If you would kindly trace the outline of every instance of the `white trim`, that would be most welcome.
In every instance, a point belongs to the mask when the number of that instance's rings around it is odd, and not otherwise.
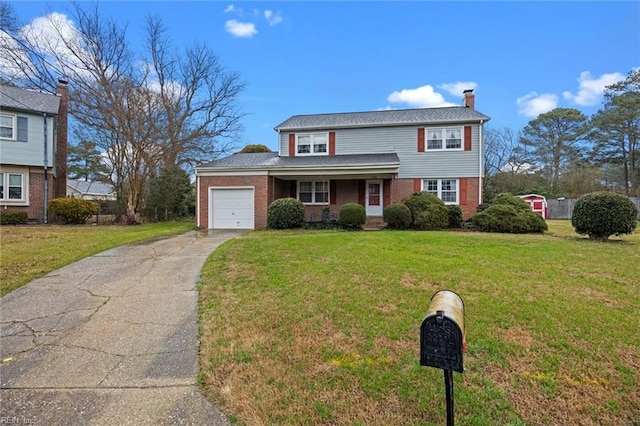
[[[330,193],[331,195],[330,187],[330,180],[326,179],[305,179],[303,178],[296,181],[296,196],[298,200],[302,201],[304,205],[330,205]],[[305,202],[300,199],[300,182],[311,182],[312,186],[311,190],[312,189],[311,193],[313,201],[309,202]],[[316,195],[315,187],[316,183],[320,182],[325,183],[326,181],[327,187],[327,201],[315,201],[315,193]]]
[[[442,181],[456,181],[456,201],[452,202],[442,201],[447,205],[460,205],[460,178],[421,178],[421,191],[424,192],[432,193],[425,188],[425,180],[432,180],[437,181],[437,194],[433,194],[442,200],[442,192],[443,194],[442,185]]]
[[[365,207],[367,216],[382,216],[384,208],[383,203],[384,203],[383,184],[383,180],[366,180],[365,199]],[[379,205],[375,206],[369,206],[369,184],[378,184],[380,188],[379,196],[380,198]]]
[[[254,170],[249,171],[245,169],[225,169],[224,171],[220,170],[208,169],[196,169],[196,176],[212,177],[219,176],[266,176],[270,174],[267,170],[261,169],[253,171]]]
[[[251,190],[252,194],[252,206],[253,208],[251,214],[251,228],[238,228],[241,229],[255,229],[255,195],[256,191],[254,186],[209,186],[208,189],[208,229],[214,229],[213,224],[214,219],[213,212],[213,192],[216,190]]]
[[[464,151],[464,126],[450,126],[446,127],[425,127],[425,144],[424,146],[425,152],[450,151]],[[446,148],[446,130],[460,130],[460,148]],[[441,148],[435,149],[428,147],[428,137],[429,131],[434,131],[438,130],[442,131],[442,137]]]
[[[4,167],[0,169],[0,173],[2,173],[4,198],[0,198],[0,204],[4,205],[29,206],[29,175],[31,171],[17,168],[8,168]],[[19,175],[22,177],[21,182],[21,188],[22,198],[18,199],[8,199],[9,191],[9,175]]]
[[[329,156],[329,132],[307,132],[305,133],[295,133],[295,151],[294,156]],[[314,152],[314,144],[313,137],[319,135],[325,135],[325,152]],[[299,142],[299,138],[302,136],[308,136],[310,140],[309,143],[309,153],[298,153]],[[291,156],[291,153],[288,154]]]
[[[201,204],[200,189],[200,177],[196,175],[196,226],[200,228],[201,228],[200,217],[200,208]]]
[[[9,113],[2,111],[0,114],[12,118],[12,132],[13,136],[9,138],[10,137],[4,137],[0,136],[0,140],[11,141],[17,141],[17,135],[18,131],[17,126],[17,115],[15,114]]]

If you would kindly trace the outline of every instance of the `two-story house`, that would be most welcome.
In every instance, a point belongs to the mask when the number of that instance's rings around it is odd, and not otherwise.
[[[47,203],[54,197],[66,197],[68,87],[66,82],[60,81],[55,94],[44,93],[0,84],[0,210],[5,211],[9,210],[26,212],[28,219],[39,222],[47,222]]]
[[[452,107],[305,115],[295,115],[274,128],[278,134],[278,152],[269,153],[237,154],[196,167],[196,187],[197,191],[196,222],[201,228],[229,228],[250,229],[267,227],[267,206],[277,198],[295,197],[305,204],[307,218],[315,216],[328,208],[331,213],[337,213],[345,203],[358,203],[364,206],[369,220],[380,221],[385,207],[414,193],[424,191],[435,194],[447,204],[460,205],[465,218],[471,217],[482,200],[483,156],[483,126],[490,118],[474,109],[474,95],[470,89],[464,93],[463,106]]]

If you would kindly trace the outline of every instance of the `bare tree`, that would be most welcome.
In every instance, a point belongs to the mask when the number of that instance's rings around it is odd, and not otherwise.
[[[54,13],[47,15],[46,27],[30,25],[7,32],[0,40],[1,77],[25,86],[53,91],[59,79],[68,80],[70,88],[70,111],[78,127],[77,134],[96,143],[107,156],[112,170],[113,181],[121,200],[129,222],[135,221],[136,213],[142,209],[148,184],[162,167],[181,166],[187,169],[199,161],[215,157],[235,147],[235,138],[240,131],[243,114],[237,104],[237,99],[244,86],[238,75],[226,72],[219,59],[209,47],[196,44],[180,51],[173,47],[160,20],[152,17],[147,20],[147,54],[140,57],[133,54],[127,43],[126,28],[111,19],[101,16],[97,4],[86,8],[74,3],[71,22],[65,15]]]
[[[503,171],[509,171],[517,174],[518,168],[524,162],[518,156],[518,149],[521,132],[506,126],[501,128],[496,128],[488,127],[485,132],[484,137],[484,155],[485,173],[488,175],[494,175]]]

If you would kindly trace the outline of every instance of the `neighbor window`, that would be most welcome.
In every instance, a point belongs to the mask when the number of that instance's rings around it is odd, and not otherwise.
[[[327,133],[317,133],[313,134],[303,134],[297,135],[296,147],[296,155],[327,155],[327,143],[328,137]]]
[[[298,184],[298,199],[304,203],[310,204],[317,203],[328,203],[329,199],[329,183],[326,181],[300,181]]]
[[[0,173],[0,200],[23,200],[24,191],[23,187],[24,181],[22,174],[6,173]]]
[[[426,129],[426,150],[458,150],[462,149],[462,127],[454,127],[451,128]]]
[[[423,179],[422,184],[422,191],[430,193],[435,195],[439,198],[446,204],[458,204],[458,189],[459,187],[457,179]]]
[[[8,139],[12,139],[12,140],[16,139],[16,118],[14,115],[4,114],[0,114],[0,138]]]

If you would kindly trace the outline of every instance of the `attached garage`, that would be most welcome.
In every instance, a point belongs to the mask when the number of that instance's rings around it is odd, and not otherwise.
[[[210,189],[209,198],[209,210],[208,227],[211,229],[254,229],[254,187],[215,187]]]

